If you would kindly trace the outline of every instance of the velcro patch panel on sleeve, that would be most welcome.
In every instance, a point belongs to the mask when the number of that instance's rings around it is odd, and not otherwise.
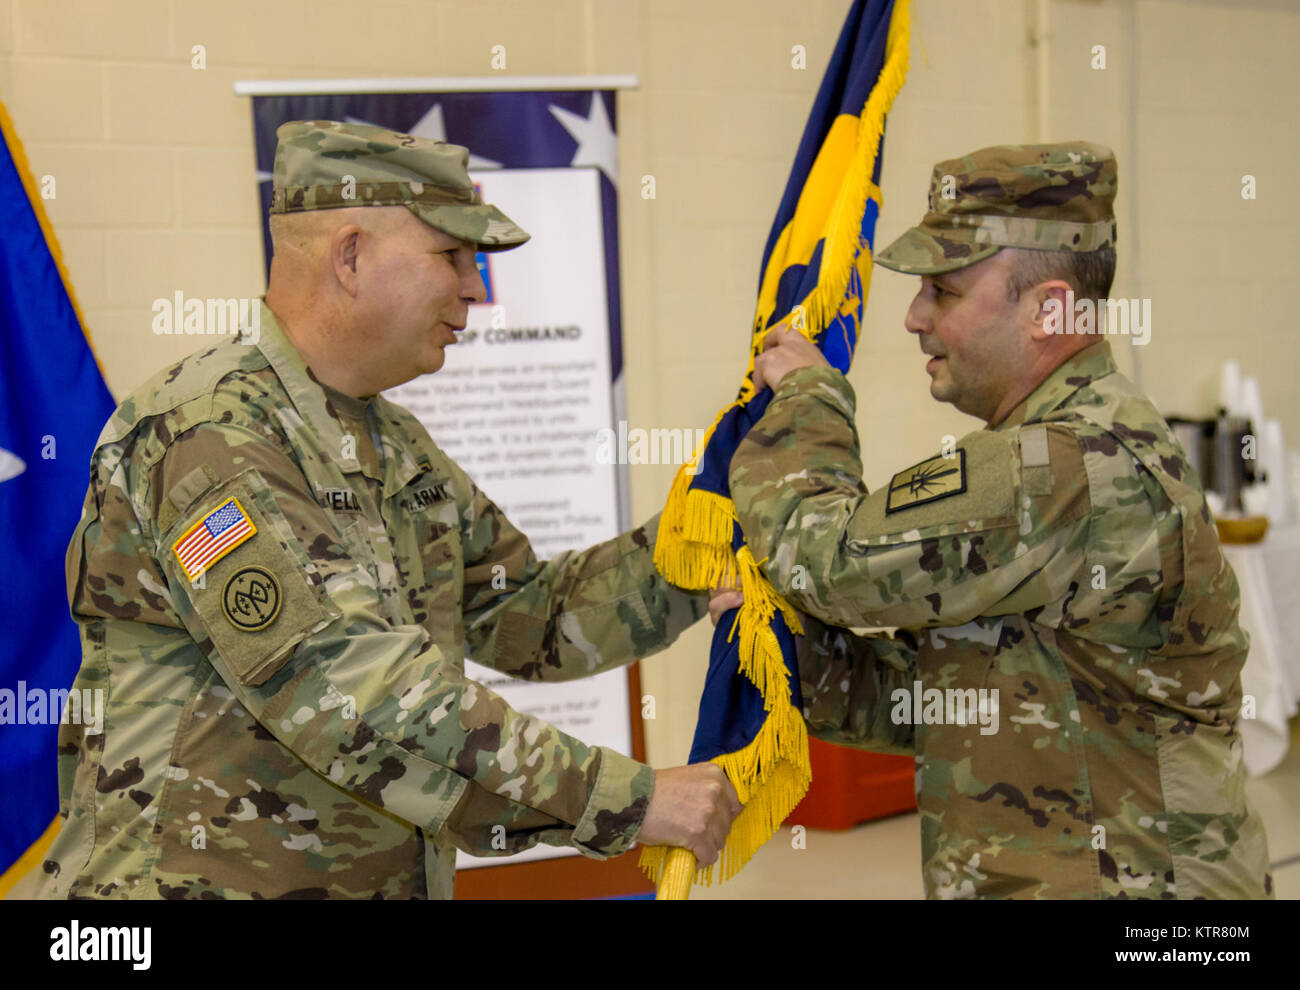
[[[224,490],[212,494],[208,503],[196,510],[197,522],[178,522],[176,531],[186,534],[171,543],[174,558],[167,563],[176,582],[188,577],[174,593],[185,597],[214,648],[210,658],[227,683],[254,686],[264,683],[280,669],[307,636],[342,614],[310,577],[311,557],[284,515],[284,504],[279,501],[256,469],[248,469],[230,480]],[[185,557],[181,545],[206,531],[220,541],[229,533],[234,534],[228,544]],[[301,497],[314,510],[314,499],[305,493]],[[205,554],[208,561],[201,572],[194,574]]]

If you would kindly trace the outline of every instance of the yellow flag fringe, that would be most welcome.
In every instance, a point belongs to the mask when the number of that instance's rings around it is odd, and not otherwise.
[[[745,600],[731,635],[739,635],[740,670],[761,691],[768,717],[750,745],[712,760],[727,773],[744,807],[733,824],[718,864],[723,882],[733,877],[773,835],[806,793],[811,780],[806,727],[800,712],[793,707],[787,673],[778,640],[769,622],[779,608],[793,633],[803,633],[797,613],[763,574],[749,547],[731,552],[735,508],[729,497],[689,488],[703,451],[724,415],[753,397],[753,363],[767,331],[762,315],[757,313],[749,363],[739,398],[720,412],[688,463],[677,472],[661,517],[655,555],[656,566],[667,580],[690,591],[741,585]],[[867,246],[860,236],[861,221],[868,198],[882,206],[882,192],[871,180],[887,113],[907,76],[910,17],[908,0],[898,0],[887,34],[885,63],[860,116],[856,152],[838,191],[825,235],[819,284],[802,303],[807,317],[798,329],[813,341],[834,319],[843,305],[852,270]],[[639,864],[652,881],[668,886],[672,879],[664,870],[687,870],[693,858],[669,857],[669,847],[644,847]],[[695,869],[694,883],[712,884],[713,866]],[[869,264],[862,276],[864,296],[870,275]]]

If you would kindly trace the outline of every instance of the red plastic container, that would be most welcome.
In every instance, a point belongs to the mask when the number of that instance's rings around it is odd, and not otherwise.
[[[787,820],[787,824],[834,830],[850,829],[859,823],[917,809],[914,785],[915,759],[910,756],[885,755],[830,744],[810,737],[810,757],[813,779],[808,793]]]

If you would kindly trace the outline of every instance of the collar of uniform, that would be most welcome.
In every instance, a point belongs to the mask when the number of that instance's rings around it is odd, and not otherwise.
[[[327,399],[337,412],[347,419],[359,422],[364,422],[366,418],[366,413],[372,402],[374,397],[356,398],[345,394],[321,382],[319,384]]]
[[[424,426],[407,410],[383,396],[374,397],[371,408],[383,446],[382,455],[384,473],[383,494],[386,499],[392,497],[416,478],[434,469],[435,464],[427,447],[431,440]],[[446,471],[440,471],[439,480],[447,478]]]
[[[1064,405],[1077,390],[1095,380],[1117,372],[1109,342],[1102,340],[1081,350],[1059,366],[997,426],[990,428],[996,431],[1013,428],[1027,422],[1036,421],[1049,412]]]
[[[314,378],[306,363],[290,342],[263,298],[262,303],[260,335],[257,345],[271,365],[293,404],[300,418],[316,432],[324,449],[334,458],[340,470],[345,473],[358,471],[362,468],[355,457],[347,458],[342,456],[344,449],[342,425],[328,411],[325,387]]]

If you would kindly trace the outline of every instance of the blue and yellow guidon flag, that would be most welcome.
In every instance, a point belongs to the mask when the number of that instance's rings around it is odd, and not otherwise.
[[[55,832],[58,808],[57,735],[66,695],[81,663],[78,629],[70,616],[64,572],[65,553],[80,515],[87,486],[89,457],[114,405],[83,329],[83,323],[37,188],[7,112],[0,103],[0,297],[0,897],[39,863]]]
[[[746,600],[738,615],[725,615],[715,634],[690,762],[714,761],[726,771],[745,807],[733,826],[721,859],[723,880],[732,877],[771,836],[807,791],[810,779],[807,737],[802,717],[793,635],[800,632],[797,613],[780,597],[745,544],[730,496],[727,470],[740,441],[763,414],[773,395],[768,388],[755,395],[752,364],[769,330],[787,323],[818,344],[833,367],[847,373],[857,341],[871,273],[874,228],[881,204],[880,153],[886,115],[906,76],[909,40],[909,0],[854,0],[816,97],[763,255],[749,364],[738,398],[721,412],[690,463],[677,473],[661,519],[655,561],[665,578],[690,591],[740,583]],[[711,882],[711,868],[697,871],[693,856],[685,850],[651,846],[643,851],[640,865],[660,884],[660,899],[685,897],[691,882]]]

